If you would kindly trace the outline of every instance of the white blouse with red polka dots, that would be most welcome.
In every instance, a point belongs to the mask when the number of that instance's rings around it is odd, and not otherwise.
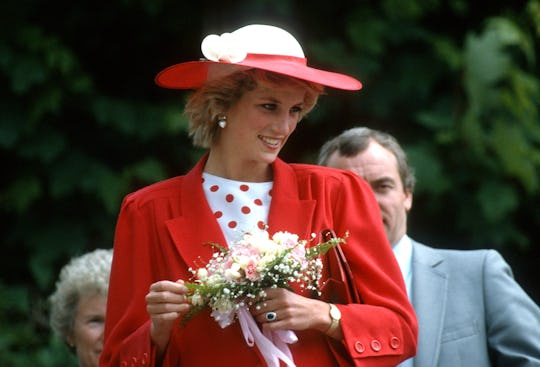
[[[230,180],[203,172],[203,189],[210,207],[220,225],[228,244],[238,241],[243,234],[258,229],[265,229],[271,200],[271,190],[274,182],[245,182]]]

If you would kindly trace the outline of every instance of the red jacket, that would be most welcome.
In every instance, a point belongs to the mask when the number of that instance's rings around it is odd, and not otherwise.
[[[393,366],[416,353],[417,321],[412,307],[409,303],[399,268],[385,235],[378,206],[368,185],[354,174],[329,168],[302,164],[286,164],[278,158],[273,165],[274,173],[273,195],[269,215],[269,233],[288,231],[305,239],[325,228],[333,228],[339,237],[349,231],[348,243],[342,247],[355,276],[355,281],[365,304],[339,305],[342,315],[341,325],[344,333],[343,349],[357,366]],[[116,229],[106,320],[104,349],[101,358],[101,366],[154,366],[154,358],[150,335],[150,321],[146,310],[145,297],[152,283],[161,280],[190,279],[189,267],[199,266],[211,257],[212,248],[203,244],[213,242],[226,246],[226,241],[206,201],[201,182],[206,156],[186,175],[169,179],[144,188],[127,196],[123,202]],[[205,312],[192,319],[186,326],[174,329],[162,366],[211,367],[265,366],[256,347],[250,348],[244,340],[238,322],[223,329]],[[290,346],[297,367],[335,366],[339,365],[329,348],[326,336],[314,331],[296,331],[300,341]]]

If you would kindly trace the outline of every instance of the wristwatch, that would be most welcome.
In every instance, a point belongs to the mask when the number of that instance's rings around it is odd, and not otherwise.
[[[339,309],[333,304],[329,303],[330,308],[329,310],[329,314],[331,319],[331,323],[327,331],[326,330],[326,334],[331,334],[338,328],[341,318],[341,313]]]

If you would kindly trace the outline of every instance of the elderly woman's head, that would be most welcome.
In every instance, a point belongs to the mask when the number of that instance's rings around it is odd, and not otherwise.
[[[63,339],[76,353],[79,359],[81,367],[97,366],[103,343],[103,329],[112,256],[112,250],[98,249],[78,257],[71,259],[69,263],[62,268],[56,285],[56,289],[49,299],[51,307],[50,322],[53,331]]]

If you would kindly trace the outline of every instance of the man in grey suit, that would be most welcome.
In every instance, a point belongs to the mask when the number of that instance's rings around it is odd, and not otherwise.
[[[540,309],[513,278],[510,267],[496,250],[445,250],[432,248],[418,243],[407,236],[407,215],[412,206],[415,178],[404,151],[393,137],[387,133],[362,127],[347,130],[322,146],[318,164],[352,171],[362,177],[371,185],[379,205],[387,236],[401,268],[409,296],[417,314],[419,325],[419,337],[416,356],[404,362],[399,366],[430,367],[477,367],[490,366],[511,367],[540,366]]]

